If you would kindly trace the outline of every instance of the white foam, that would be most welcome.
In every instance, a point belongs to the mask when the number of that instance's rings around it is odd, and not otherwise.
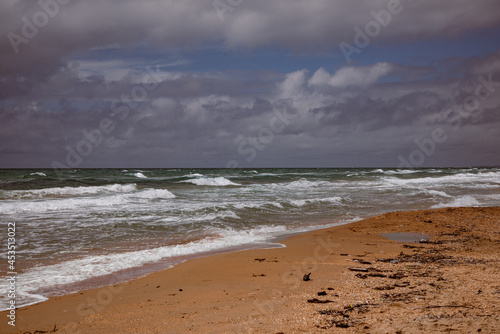
[[[126,204],[138,199],[142,201],[154,199],[166,199],[175,198],[175,195],[165,189],[148,189],[138,191],[129,193],[102,196],[90,197],[57,198],[53,199],[35,200],[25,200],[21,206],[18,202],[0,202],[0,214],[11,214],[23,212],[42,212],[57,211],[72,210],[84,208],[112,208],[117,205]]]
[[[172,193],[166,189],[156,189],[148,188],[146,189],[142,189],[144,190],[131,194],[130,193],[130,197],[142,198],[147,199],[152,199],[171,198],[175,198],[176,196]]]
[[[473,173],[467,172],[452,175],[407,179],[403,179],[395,177],[391,177],[387,176],[382,178],[383,185],[389,187],[403,187],[428,186],[426,185],[438,186],[442,185],[447,186],[451,185],[463,188],[491,188],[499,186],[491,183],[499,182],[500,174],[497,172]]]
[[[411,174],[419,172],[418,170],[404,169],[398,169],[396,170],[386,170],[384,173],[388,175],[407,174]]]
[[[97,186],[66,187],[60,187],[30,190],[19,190],[5,191],[4,196],[7,198],[15,198],[19,199],[26,198],[38,198],[60,196],[74,196],[107,193],[115,193],[130,192],[136,190],[136,184],[127,184],[123,185],[119,184],[111,184],[113,185]]]
[[[308,204],[319,203],[333,203],[337,204],[341,202],[343,198],[339,197],[331,197],[327,198],[323,198],[309,199],[293,200],[290,200],[290,203],[295,206],[300,207],[304,206]]]
[[[47,176],[45,173],[41,172],[35,172],[30,174],[31,175],[46,176]]]
[[[50,211],[73,210],[84,207],[90,208],[97,207],[108,207],[121,204],[125,204],[127,201],[125,197],[115,196],[108,196],[104,198],[75,198],[59,199],[39,201],[24,201],[22,206],[17,203],[0,203],[0,214],[13,214],[23,212],[46,212]]]
[[[216,177],[212,178],[204,177],[199,177],[201,178],[197,178],[183,181],[182,182],[192,183],[196,185],[203,186],[228,186],[233,185],[238,186],[239,184],[233,182],[223,177]]]
[[[136,176],[138,178],[147,178],[147,176],[146,176],[140,172],[138,172],[133,175]]]
[[[462,207],[477,206],[481,204],[472,196],[470,195],[466,195],[454,199],[453,201],[446,203],[442,203],[432,206],[432,208],[455,207]]]
[[[289,183],[285,185],[285,187],[299,189],[317,187],[326,186],[330,186],[332,182],[324,181],[310,181],[304,178],[297,181],[294,181]]]
[[[283,206],[278,202],[269,202],[265,201],[267,202],[244,202],[233,204],[231,206],[237,209],[256,208],[262,208],[271,205],[277,208],[283,209]]]
[[[423,192],[428,194],[430,195],[437,196],[448,197],[452,197],[452,196],[443,191],[433,190],[424,189]]]

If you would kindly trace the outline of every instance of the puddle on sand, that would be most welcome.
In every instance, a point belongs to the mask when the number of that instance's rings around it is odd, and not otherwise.
[[[391,240],[401,242],[414,242],[427,241],[431,238],[428,235],[421,233],[400,232],[402,233],[384,233],[380,235]]]

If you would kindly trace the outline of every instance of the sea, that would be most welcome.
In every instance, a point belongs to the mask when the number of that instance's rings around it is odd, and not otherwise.
[[[16,306],[20,307],[44,301],[48,298],[134,279],[176,265],[189,259],[220,253],[256,248],[285,247],[278,242],[289,235],[347,223],[391,211],[413,210],[463,206],[498,206],[500,202],[500,168],[444,168],[398,169],[390,168],[332,169],[81,169],[53,170],[0,169],[0,238],[3,250],[0,254],[0,310],[8,307],[9,278],[14,275],[16,284]],[[9,237],[15,238],[15,260],[11,268],[7,248]]]

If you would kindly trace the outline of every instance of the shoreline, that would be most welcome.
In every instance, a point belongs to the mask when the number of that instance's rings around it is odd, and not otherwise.
[[[172,268],[187,261],[218,255],[250,250],[279,248],[286,247],[281,241],[285,240],[295,235],[306,233],[331,227],[349,224],[356,221],[361,220],[361,218],[354,218],[351,220],[341,220],[334,223],[321,223],[296,227],[288,231],[280,232],[273,236],[269,236],[267,241],[255,242],[232,246],[223,247],[223,248],[164,258],[158,261],[145,263],[140,266],[127,268],[95,277],[91,277],[75,282],[60,285],[60,289],[57,293],[52,289],[43,291],[43,295],[37,292],[31,295],[37,296],[38,300],[23,304],[17,307],[21,308],[45,302],[50,298],[65,296],[89,290],[102,288],[114,284],[119,284],[128,282],[139,279],[151,274]],[[71,262],[73,260],[66,260],[61,263]],[[8,309],[0,309],[0,313],[5,311]],[[23,271],[17,271],[18,275],[23,273]],[[204,239],[194,240],[197,241]]]
[[[206,257],[244,251],[263,249],[281,248],[286,246],[281,242],[293,236],[329,228],[331,227],[345,225],[362,219],[354,217],[352,221],[346,221],[342,220],[334,223],[326,223],[302,226],[291,231],[283,232],[271,237],[266,241],[249,243],[235,246],[230,246],[223,248],[184,255],[165,258],[155,262],[149,262],[137,267],[132,267],[100,276],[87,278],[83,280],[71,283],[63,284],[60,286],[62,291],[57,293],[51,290],[45,291],[43,295],[36,293],[34,295],[39,296],[39,300],[18,306],[18,308],[23,308],[42,303],[54,297],[61,297],[78,293],[84,291],[102,288],[114,284],[121,284],[140,279],[155,273],[170,269],[187,261],[194,260]],[[7,309],[3,309],[0,313],[7,311]],[[17,274],[23,273],[18,271]]]
[[[4,320],[0,327],[0,331],[10,333],[41,330],[49,332],[55,328],[58,333],[100,333],[119,332],[123,333],[236,332],[244,333],[257,332],[324,332],[328,328],[345,326],[344,333],[369,332],[384,332],[381,321],[391,313],[392,324],[384,330],[405,328],[402,332],[418,332],[427,322],[408,323],[408,311],[426,316],[429,323],[438,322],[440,328],[428,327],[429,331],[452,329],[465,333],[473,330],[463,325],[473,315],[487,333],[490,328],[500,329],[500,318],[491,315],[482,319],[473,313],[479,311],[480,297],[498,305],[500,297],[500,283],[496,286],[491,270],[498,272],[500,229],[500,207],[476,207],[472,208],[445,208],[428,210],[393,212],[351,223],[293,235],[279,242],[287,247],[245,250],[191,259],[167,269],[127,282],[52,298],[44,302],[18,309],[15,329],[7,325],[6,312],[1,312]],[[467,306],[462,301],[453,301],[453,307],[427,308],[434,299],[444,302],[447,298],[456,297],[447,285],[453,285],[452,276],[461,282],[459,288],[472,283],[462,282],[470,266],[481,266],[483,286],[473,291],[476,301],[465,291]],[[431,243],[407,244],[389,240],[379,234],[394,232],[426,233],[431,236]],[[468,259],[470,263],[455,263],[449,269],[442,259]],[[499,314],[499,307],[494,305],[485,309],[492,314]],[[430,317],[428,313],[449,312],[453,314]],[[462,243],[456,240],[446,241],[446,235],[464,239]],[[439,259],[430,261],[428,254],[438,254]],[[398,273],[406,276],[399,278],[387,278]],[[303,276],[309,273],[311,281],[304,281]],[[476,227],[471,227],[467,219],[475,223]],[[379,261],[385,258],[393,259],[388,262]],[[457,313],[465,310],[469,316]],[[459,316],[466,320],[457,323]],[[456,273],[448,278],[448,271]]]

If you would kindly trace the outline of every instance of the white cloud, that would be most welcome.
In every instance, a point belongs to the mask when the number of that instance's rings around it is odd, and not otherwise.
[[[309,81],[309,85],[329,85],[336,88],[349,87],[364,87],[369,86],[377,82],[378,80],[387,75],[395,68],[390,63],[381,62],[373,65],[361,67],[348,66],[340,68],[335,74],[331,75],[325,70],[322,68],[315,72]]]
[[[288,98],[296,96],[301,94],[304,89],[306,84],[308,71],[304,69],[302,70],[293,72],[287,74],[283,82],[279,83],[278,87],[281,93],[282,98]]]

